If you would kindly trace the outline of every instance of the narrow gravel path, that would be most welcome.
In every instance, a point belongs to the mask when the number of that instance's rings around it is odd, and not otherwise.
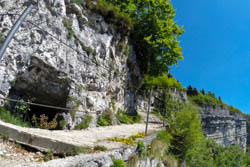
[[[128,137],[135,134],[140,133],[144,133],[145,129],[145,123],[141,123],[130,125],[123,125],[125,124],[120,125],[101,127],[93,128],[89,128],[85,130],[71,130],[73,131],[65,130],[51,130],[53,131],[48,130],[32,128],[25,128],[6,123],[0,120],[0,127],[7,127],[10,129],[14,129],[19,132],[31,134],[33,136],[47,138],[53,141],[59,141],[65,143],[72,144],[78,146],[84,146],[93,147],[96,145],[103,145],[110,150],[121,148],[124,144],[123,143],[111,142],[107,141],[108,138],[123,137]],[[14,143],[10,142],[4,142],[0,137],[0,167],[14,167],[29,166],[32,162],[36,162],[40,157],[34,153],[30,153],[24,150],[20,151]],[[149,124],[149,132],[157,131],[163,127],[159,124]]]
[[[21,148],[13,143],[12,142],[4,141],[0,138],[0,167],[20,167],[28,165],[33,162],[36,162],[40,160],[41,156],[41,155],[26,151]]]
[[[5,127],[6,127],[17,130],[19,132],[31,134],[33,136],[46,138],[50,140],[51,141],[57,141],[74,145],[79,146],[87,146],[92,147],[109,138],[120,137],[128,137],[135,134],[140,133],[144,133],[145,129],[145,124],[143,123],[134,124],[130,125],[120,125],[101,127],[93,128],[89,128],[85,130],[71,130],[73,131],[65,130],[51,130],[53,131],[48,130],[33,128],[25,128],[17,126],[0,121],[0,126]],[[161,129],[161,125],[157,124],[149,124],[149,131],[155,131]],[[115,142],[114,145],[110,144],[107,145],[109,150],[116,146]],[[6,134],[10,136],[12,135],[8,134]],[[15,142],[15,139],[11,139],[14,140]]]

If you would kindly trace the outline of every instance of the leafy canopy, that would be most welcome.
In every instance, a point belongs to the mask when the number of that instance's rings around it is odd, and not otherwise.
[[[182,90],[182,87],[180,83],[173,78],[169,78],[168,76],[163,74],[164,75],[160,75],[156,77],[154,77],[149,75],[145,75],[143,82],[143,85],[147,88],[153,88],[157,87],[164,88],[175,88],[179,90]]]
[[[168,72],[170,65],[177,64],[177,59],[184,59],[181,55],[181,48],[179,47],[179,43],[177,39],[180,35],[184,33],[183,28],[178,26],[173,20],[175,16],[175,11],[172,6],[170,2],[166,0],[104,0],[107,2],[119,7],[121,12],[126,13],[131,18],[133,25],[132,39],[135,45],[135,49],[139,60],[142,72],[152,75],[157,75]]]

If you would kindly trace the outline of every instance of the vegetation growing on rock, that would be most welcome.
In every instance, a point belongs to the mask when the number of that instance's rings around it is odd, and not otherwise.
[[[181,49],[179,46],[178,37],[185,32],[176,24],[173,19],[175,15],[175,11],[169,1],[155,0],[129,0],[125,1],[121,0],[104,0],[109,3],[114,5],[119,8],[121,12],[127,14],[132,21],[133,27],[132,37],[140,64],[142,72],[152,75],[160,75],[164,73],[168,72],[170,65],[177,64],[177,60],[182,59],[181,53]]]
[[[88,115],[86,115],[82,121],[76,126],[77,127],[75,128],[79,130],[88,128],[90,123],[93,118],[92,116]]]
[[[165,88],[163,89],[172,88],[176,88],[177,90],[181,90],[183,89],[181,84],[173,78],[171,77],[166,76],[168,75],[160,75],[156,77],[151,76],[149,75],[145,75],[143,82],[143,87],[148,88]]]
[[[187,88],[187,95],[189,96],[189,100],[195,104],[196,104],[203,107],[210,106],[215,107],[213,108],[219,107],[229,109],[227,110],[231,113],[229,114],[234,114],[239,113],[237,114],[242,114],[242,112],[238,109],[232,106],[233,105],[228,105],[223,102],[220,97],[220,96],[217,98],[214,93],[210,92],[212,91],[205,92],[203,88],[199,93],[197,89],[198,88],[191,88],[193,87],[189,85]]]

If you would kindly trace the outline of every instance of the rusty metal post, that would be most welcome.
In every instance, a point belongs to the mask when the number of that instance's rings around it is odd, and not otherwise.
[[[151,104],[152,93],[152,89],[150,89],[150,95],[148,103],[147,117],[146,124],[145,135],[147,135],[148,127],[149,119],[149,115]]]

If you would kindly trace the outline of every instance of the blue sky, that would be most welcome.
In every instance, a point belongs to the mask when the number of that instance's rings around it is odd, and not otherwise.
[[[216,97],[220,96],[225,103],[230,104],[238,108],[245,113],[250,113],[250,7],[250,0],[172,0],[173,7],[176,9],[176,15],[175,20],[178,24],[184,26],[185,32],[179,39],[181,41],[180,45],[182,49],[184,60],[180,61],[177,67],[173,67],[170,72],[181,82],[184,87],[188,86],[189,84],[200,89],[204,88],[206,92],[210,90],[215,93]]]

